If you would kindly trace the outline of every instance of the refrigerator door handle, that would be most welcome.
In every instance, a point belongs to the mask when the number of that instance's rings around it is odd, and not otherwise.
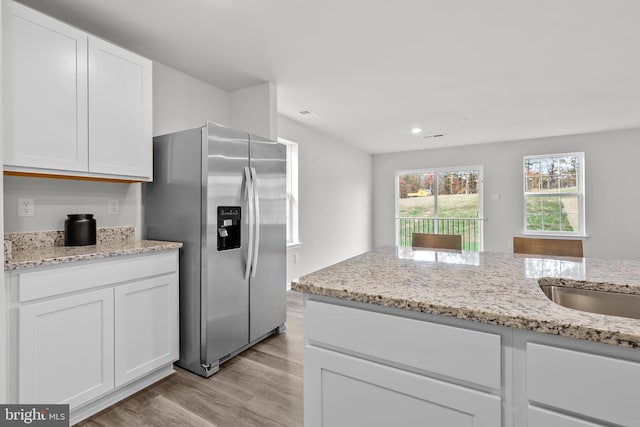
[[[254,229],[255,223],[254,200],[255,189],[251,172],[248,166],[245,166],[244,170],[245,178],[245,200],[248,211],[248,231],[249,229],[247,259],[245,269],[245,280],[248,280],[251,272],[251,268],[253,264],[254,244]]]
[[[256,171],[252,166],[251,170],[253,186],[254,196],[253,201],[254,199],[255,210],[254,214],[255,224],[255,235],[254,252],[253,259],[252,272],[251,276],[255,278],[258,264],[259,247],[260,241],[260,229],[261,225],[260,220],[260,200],[258,188],[257,184]]]

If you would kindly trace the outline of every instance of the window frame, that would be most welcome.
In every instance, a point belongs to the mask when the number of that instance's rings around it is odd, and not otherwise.
[[[285,145],[287,151],[286,156],[287,160],[286,169],[286,227],[287,233],[286,244],[287,248],[297,247],[301,245],[299,233],[299,217],[298,213],[299,207],[299,199],[298,195],[299,185],[299,178],[298,169],[299,157],[298,153],[299,147],[299,143],[282,138],[278,138],[278,142]]]
[[[559,153],[532,155],[523,156],[521,173],[522,179],[523,203],[522,223],[523,227],[522,235],[531,236],[536,236],[566,238],[587,237],[586,231],[585,196],[585,152],[566,152],[564,153]],[[557,231],[539,230],[528,230],[527,225],[527,203],[528,197],[547,197],[552,196],[557,197],[562,196],[576,196],[578,199],[578,214],[579,230],[573,232],[562,230]],[[526,164],[527,160],[536,159],[553,159],[563,157],[577,157],[579,162],[576,174],[576,192],[563,192],[559,191],[555,192],[541,193],[527,192],[526,171]]]
[[[418,174],[433,173],[436,178],[435,184],[437,189],[437,175],[441,173],[478,170],[478,217],[473,219],[479,220],[479,235],[480,241],[478,251],[484,251],[484,223],[486,219],[484,216],[484,170],[483,165],[469,165],[467,166],[459,166],[428,168],[397,170],[395,172],[394,187],[394,201],[395,245],[400,246],[400,238],[399,221],[401,218],[399,215],[400,203],[400,195],[399,180],[402,175]],[[440,219],[439,214],[437,198],[437,190],[436,191],[436,198],[434,201],[434,218]]]

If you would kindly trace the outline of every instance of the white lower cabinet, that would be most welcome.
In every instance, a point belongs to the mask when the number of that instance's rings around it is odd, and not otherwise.
[[[525,346],[526,350],[526,396],[529,407],[529,426],[565,425],[570,426],[592,426],[591,421],[622,426],[640,426],[640,418],[637,411],[638,389],[640,382],[640,363],[636,361],[626,360],[580,350],[543,344],[539,342],[527,342]],[[564,424],[546,424],[555,410],[569,414],[576,419]],[[531,406],[545,406],[550,410],[545,413]],[[585,417],[584,421],[576,418]],[[543,418],[542,413],[548,418]]]
[[[113,335],[114,301],[112,289],[105,289],[28,305],[19,309],[19,401],[26,403],[68,403],[72,409],[109,391],[114,388],[114,342]]]
[[[9,403],[70,404],[71,423],[79,421],[173,372],[172,363],[179,358],[178,271],[178,251],[170,250],[147,255],[124,256],[100,261],[83,262],[15,271],[7,274],[10,351]]]
[[[178,294],[178,286],[173,276],[164,276],[147,280],[119,286],[115,288],[115,385],[119,386],[137,378],[144,374],[173,361],[178,359]]]
[[[501,335],[483,332],[366,310],[305,300],[305,339],[304,372],[305,427],[328,427],[351,426],[382,427],[391,426],[494,427],[502,425]]]
[[[500,327],[469,321],[323,297],[309,296],[305,298],[304,411],[305,427],[375,426],[572,427],[639,427],[638,402],[640,383],[640,353],[637,349],[507,327]]]
[[[417,426],[430,425],[442,427],[493,427],[501,425],[501,401],[500,397],[451,384],[421,375],[328,350],[309,346],[305,350],[305,399],[309,404],[305,406],[305,426],[339,427],[344,426],[358,427],[393,426]]]

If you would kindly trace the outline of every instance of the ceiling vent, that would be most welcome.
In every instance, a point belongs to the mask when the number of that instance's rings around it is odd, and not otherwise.
[[[304,116],[309,116],[318,117],[319,115],[313,111],[311,110],[302,110],[297,113]]]
[[[441,134],[434,134],[432,135],[424,135],[423,138],[435,138],[442,137],[445,135]]]

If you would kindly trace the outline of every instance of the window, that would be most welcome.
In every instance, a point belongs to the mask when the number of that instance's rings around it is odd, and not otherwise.
[[[287,246],[299,244],[298,221],[298,144],[281,138],[277,140],[286,146],[286,213],[287,235]]]
[[[524,233],[560,235],[585,235],[584,200],[584,153],[567,153],[524,157],[523,166],[524,201]]]
[[[481,251],[483,246],[482,169],[481,165],[472,167],[450,168],[401,171],[396,173],[396,245],[411,246],[412,233],[458,234],[462,235],[463,250]]]

